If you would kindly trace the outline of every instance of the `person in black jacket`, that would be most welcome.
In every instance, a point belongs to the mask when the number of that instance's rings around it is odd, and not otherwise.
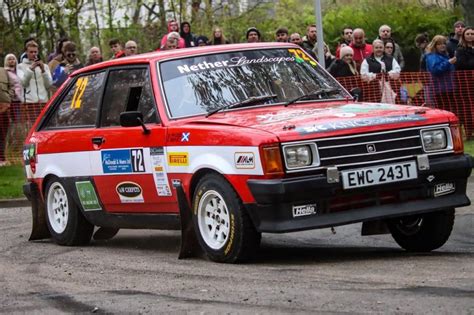
[[[193,47],[197,46],[196,39],[196,38],[191,31],[191,27],[190,23],[185,21],[186,22],[182,22],[180,26],[180,37],[184,39],[186,48]]]
[[[459,44],[459,41],[463,33],[465,28],[465,24],[461,21],[456,21],[453,26],[454,28],[454,32],[450,34],[447,44],[447,51],[450,58],[454,57],[455,53],[456,50]]]
[[[474,70],[474,31],[473,27],[466,27],[464,31],[460,40],[459,46],[456,51],[456,62],[455,64],[456,70]]]
[[[474,98],[474,31],[473,27],[466,27],[460,39],[459,46],[456,51],[455,55],[456,59],[455,67],[456,71],[456,83],[458,86],[459,92],[457,99],[457,103],[459,107],[458,115],[464,126],[465,134],[468,139],[472,139],[474,136],[474,113],[471,108]]]
[[[357,76],[358,74],[357,68],[355,63],[353,60],[353,52],[352,48],[348,46],[345,46],[340,49],[340,55],[341,59],[336,59],[331,65],[328,70],[330,74],[337,78],[338,77]]]

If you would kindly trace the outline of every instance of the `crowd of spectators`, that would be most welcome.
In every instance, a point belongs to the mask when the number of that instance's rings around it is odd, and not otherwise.
[[[72,71],[84,67],[77,52],[76,44],[66,38],[61,38],[57,41],[55,51],[48,55],[45,61],[40,58],[38,42],[33,38],[25,39],[24,51],[18,59],[12,53],[5,57],[4,68],[0,68],[0,121],[2,125],[0,129],[0,165],[5,164],[4,147],[8,122],[18,120],[20,103],[45,103]],[[359,77],[368,84],[383,76],[390,80],[396,80],[405,67],[405,62],[401,47],[392,36],[392,31],[389,25],[381,25],[378,31],[379,35],[369,44],[363,29],[346,26],[342,28],[340,41],[333,56],[327,44],[323,43],[326,69],[335,77]],[[431,96],[437,104],[448,104],[452,102],[454,85],[452,75],[456,70],[474,70],[474,28],[465,26],[462,21],[457,21],[453,26],[453,33],[448,37],[436,34],[431,41],[426,34],[419,34],[414,40],[420,52],[420,70],[431,73],[434,88]],[[179,23],[172,19],[168,24],[168,32],[162,38],[157,51],[189,48],[201,46],[229,44],[223,29],[215,26],[210,37],[192,34],[190,22]],[[280,27],[276,30],[274,42],[288,42],[298,45],[314,58],[318,59],[318,37],[316,25],[308,25],[305,34],[294,32],[290,34],[288,28]],[[86,66],[101,62],[106,59],[114,59],[141,54],[139,44],[133,40],[128,40],[124,45],[117,39],[112,39],[108,42],[111,54],[110,58],[104,58],[99,47],[90,48],[85,62]],[[246,43],[263,42],[262,33],[255,27],[249,27],[245,34]]]

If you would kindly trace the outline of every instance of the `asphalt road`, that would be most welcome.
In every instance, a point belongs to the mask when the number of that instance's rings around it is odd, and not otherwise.
[[[405,313],[474,314],[474,206],[458,209],[453,233],[447,244],[437,251],[425,254],[412,254],[401,251],[389,235],[360,237],[360,224],[336,228],[336,235],[328,229],[279,235],[264,234],[261,251],[256,260],[249,264],[239,265],[217,264],[201,258],[177,260],[181,235],[176,231],[143,231],[123,230],[110,241],[94,242],[88,247],[63,247],[55,245],[49,240],[29,242],[30,222],[30,209],[26,207],[16,208],[0,208],[0,313],[43,313],[82,312],[105,313],[203,313]],[[474,198],[474,183],[469,183],[469,195]]]

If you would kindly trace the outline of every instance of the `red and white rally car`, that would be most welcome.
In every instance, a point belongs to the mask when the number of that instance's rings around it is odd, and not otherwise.
[[[95,239],[111,238],[121,228],[182,229],[183,238],[182,257],[191,254],[199,245],[212,261],[233,262],[249,259],[258,247],[262,232],[279,233],[337,226],[363,221],[362,234],[391,233],[398,244],[407,250],[428,251],[438,248],[447,241],[453,226],[455,208],[471,204],[465,192],[472,165],[471,157],[464,154],[458,119],[450,112],[419,107],[354,102],[353,97],[297,45],[278,43],[262,44],[227,45],[152,53],[100,63],[75,72],[55,95],[42,112],[26,139],[24,157],[27,179],[24,189],[33,206],[33,230],[30,239],[51,237],[60,245],[78,245],[90,242],[95,226],[100,227],[94,235]]]

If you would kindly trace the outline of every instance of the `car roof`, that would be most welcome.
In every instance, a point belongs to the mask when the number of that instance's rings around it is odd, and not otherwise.
[[[86,72],[94,71],[115,66],[121,66],[143,64],[147,64],[154,61],[158,61],[171,58],[178,58],[183,57],[205,55],[211,53],[256,49],[277,48],[300,48],[300,46],[290,43],[268,42],[262,43],[248,43],[236,44],[214,45],[199,47],[179,49],[164,51],[158,51],[140,54],[132,56],[109,60],[85,67],[76,71],[71,75],[74,76]]]

